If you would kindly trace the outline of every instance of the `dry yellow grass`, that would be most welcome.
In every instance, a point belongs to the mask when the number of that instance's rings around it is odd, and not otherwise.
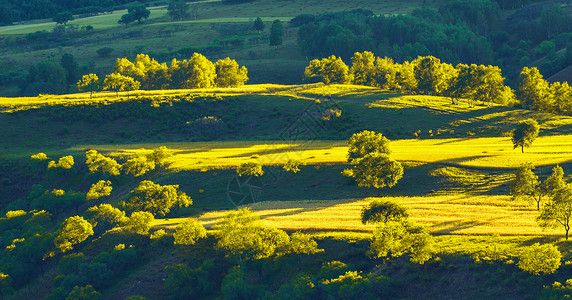
[[[456,195],[452,196],[416,197],[386,197],[385,199],[396,200],[410,208],[410,216],[412,220],[427,225],[432,233],[436,235],[490,235],[513,236],[563,236],[564,232],[562,228],[549,229],[543,230],[537,225],[536,220],[538,213],[532,204],[521,201],[512,201],[509,196],[487,196]],[[249,205],[252,210],[257,213],[267,225],[291,231],[324,232],[368,232],[374,229],[374,225],[363,225],[360,220],[361,208],[372,200],[371,198],[356,200],[330,201],[298,201],[262,202]],[[198,218],[206,227],[210,227],[221,219],[228,212],[222,211],[204,213]],[[167,220],[157,220],[154,226],[173,226],[179,222],[175,217]]]
[[[283,165],[291,158],[301,160],[310,165],[323,164],[337,164],[346,162],[347,144],[343,141],[313,141],[290,143],[284,141],[278,142],[212,142],[120,145],[86,145],[75,147],[69,150],[96,149],[102,151],[111,151],[119,154],[124,151],[131,152],[141,148],[151,149],[164,145],[173,151],[174,155],[171,159],[173,169],[188,170],[201,170],[233,168],[244,162],[253,160],[258,161],[264,165]],[[572,135],[539,137],[530,148],[525,149],[525,153],[521,153],[519,148],[514,150],[509,137],[486,138],[440,139],[416,140],[397,140],[391,142],[392,156],[399,161],[408,161],[424,163],[440,163],[465,167],[494,168],[514,168],[525,162],[531,162],[536,166],[562,164],[570,162],[572,155]]]

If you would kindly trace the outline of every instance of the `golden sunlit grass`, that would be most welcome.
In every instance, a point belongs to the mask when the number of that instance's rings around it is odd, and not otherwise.
[[[452,196],[414,197],[385,197],[399,202],[410,208],[410,215],[411,219],[428,226],[432,233],[438,235],[513,235],[560,236],[565,232],[560,228],[543,230],[536,223],[537,212],[534,206],[529,203],[521,201],[512,201],[509,196],[477,196],[460,194]],[[268,225],[291,231],[297,230],[323,232],[367,232],[373,229],[374,225],[363,225],[360,220],[361,208],[369,202],[371,198],[359,200],[327,201],[298,201],[262,202],[249,205],[264,221]],[[199,219],[205,226],[210,227],[227,213],[224,211],[204,213]]]
[[[309,141],[289,143],[285,141],[269,142],[254,142],[240,141],[238,142],[209,142],[120,145],[87,145],[75,147],[71,149],[76,151],[90,149],[115,152],[119,154],[124,151],[131,152],[141,148],[151,149],[164,145],[173,151],[174,155],[170,160],[172,169],[185,170],[200,170],[233,168],[246,161],[257,161],[265,165],[283,165],[291,158],[300,160],[309,165],[326,164],[337,164],[346,163],[347,146],[344,141]],[[391,156],[400,161],[408,161],[426,163],[439,163],[465,167],[490,168],[515,168],[525,162],[532,162],[536,166],[563,164],[571,161],[572,153],[572,135],[553,136],[539,137],[530,148],[525,149],[525,153],[521,153],[519,149],[513,149],[510,139],[506,137],[485,138],[443,139],[411,140],[398,140],[390,142]]]

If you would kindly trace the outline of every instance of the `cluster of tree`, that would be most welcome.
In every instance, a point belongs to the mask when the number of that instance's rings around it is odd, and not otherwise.
[[[355,134],[347,141],[349,146],[348,153],[348,162],[353,165],[353,169],[346,169],[341,173],[347,177],[353,177],[360,187],[372,187],[379,189],[386,186],[393,187],[403,176],[403,168],[401,164],[390,157],[389,140],[380,133],[366,130]]]
[[[372,11],[360,9],[348,12],[328,13],[316,16],[306,14],[297,16],[291,20],[291,25],[300,27],[298,34],[298,44],[303,54],[311,57],[338,56],[347,61],[356,52],[371,50],[378,55],[391,57],[400,62],[413,60],[417,56],[432,55],[450,63],[458,63],[497,64],[509,74],[515,74],[518,70],[532,61],[545,56],[549,59],[540,66],[543,72],[551,75],[568,66],[572,60],[555,53],[560,49],[572,48],[572,39],[569,33],[572,20],[560,4],[548,3],[531,5],[518,10],[508,17],[508,22],[500,17],[503,13],[500,9],[510,9],[527,5],[522,1],[502,1],[482,0],[476,1],[456,0],[445,3],[436,9],[427,6],[414,10],[410,15],[374,15]]]
[[[341,58],[334,56],[310,61],[309,66],[305,68],[304,76],[307,80],[317,78],[327,84],[332,83],[349,83],[372,86],[388,89],[414,92],[451,97],[453,103],[458,105],[458,98],[467,99],[469,106],[474,106],[475,101],[480,101],[490,106],[494,103],[511,104],[518,100],[524,108],[528,108],[539,111],[566,114],[572,114],[572,103],[569,99],[572,95],[572,89],[567,82],[562,83],[558,82],[551,84],[544,80],[537,68],[524,67],[520,74],[516,92],[504,84],[505,79],[502,75],[500,67],[494,66],[457,64],[454,68],[451,64],[443,63],[438,59],[432,56],[419,57],[411,62],[406,61],[402,64],[396,63],[390,58],[375,57],[371,51],[353,53],[351,68],[347,66]]]
[[[537,220],[541,227],[549,227],[562,226],[565,231],[565,237],[568,239],[572,214],[572,184],[567,184],[564,179],[564,170],[559,166],[552,168],[552,174],[542,182],[538,180],[538,176],[534,172],[534,166],[530,163],[524,163],[515,171],[515,178],[512,182],[510,188],[510,193],[513,199],[522,199],[536,202],[539,213]],[[548,201],[541,207],[541,203],[544,197],[548,197]]]
[[[518,79],[518,86],[516,92],[517,97],[520,101],[523,108],[544,112],[550,112],[570,115],[572,112],[572,89],[567,82],[555,82],[551,84],[547,82],[537,68],[533,67],[532,68],[524,67]]]
[[[0,3],[0,24],[5,25],[27,20],[51,18],[62,12],[70,12],[76,14],[95,14],[112,10],[116,7],[132,2],[129,0],[79,0],[75,1],[63,0],[31,0],[23,2],[18,0],[5,0]]]
[[[236,61],[230,58],[220,59],[215,64],[199,53],[194,53],[191,59],[180,61],[174,58],[169,66],[165,63],[160,63],[144,54],[139,54],[133,63],[126,58],[117,59],[114,69],[114,73],[107,75],[102,82],[97,75],[93,74],[84,75],[82,79],[77,84],[79,90],[93,93],[94,91],[103,90],[125,91],[141,89],[147,90],[158,89],[183,89],[219,87],[234,87],[244,85],[248,79],[246,66],[240,67]]]

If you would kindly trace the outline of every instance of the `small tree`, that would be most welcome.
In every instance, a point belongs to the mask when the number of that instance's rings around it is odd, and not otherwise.
[[[373,256],[377,258],[398,257],[409,251],[411,261],[422,264],[432,257],[432,238],[425,227],[421,226],[409,221],[396,222],[390,221],[386,223],[379,223],[373,233],[373,239],[370,246],[370,251]]]
[[[146,8],[144,4],[140,4],[142,5],[135,5],[128,8],[128,14],[122,15],[121,19],[117,22],[120,24],[124,24],[126,25],[137,20],[139,24],[140,22],[141,24],[142,19],[148,19],[150,15],[151,12],[147,9]]]
[[[522,154],[524,152],[524,147],[530,147],[535,139],[538,137],[540,127],[536,121],[531,119],[529,119],[520,123],[517,128],[513,131],[512,140],[514,146],[513,148],[521,147]]]
[[[87,75],[83,75],[81,80],[77,82],[77,86],[79,91],[86,92],[90,92],[90,98],[91,100],[94,91],[97,91],[101,89],[101,83],[98,76],[92,73]]]
[[[263,21],[260,17],[257,17],[255,21],[254,20],[253,28],[259,32],[260,33],[264,30],[265,26],[264,22]]]
[[[551,170],[553,171],[551,175],[540,185],[540,187],[542,194],[547,195],[552,195],[559,189],[563,188],[566,184],[563,178],[564,174],[563,168],[557,165]]]
[[[103,87],[104,90],[116,90],[116,95],[118,98],[118,93],[121,91],[138,90],[141,86],[140,82],[135,80],[131,77],[125,76],[117,73],[113,73],[106,76],[104,80]]]
[[[97,206],[90,207],[87,211],[85,215],[88,220],[95,228],[98,233],[103,233],[107,231],[116,227],[120,226],[127,221],[126,218],[125,213],[117,208],[115,208],[109,204],[105,203]]]
[[[265,173],[264,172],[260,163],[256,162],[247,162],[239,165],[236,170],[238,175],[241,176],[257,176],[255,177],[261,176]]]
[[[371,154],[361,159],[354,165],[353,176],[360,187],[373,187],[378,189],[386,186],[393,187],[403,176],[403,168],[400,163],[383,154],[376,154]]]
[[[59,234],[54,240],[55,246],[63,252],[73,249],[73,245],[79,244],[85,240],[90,236],[94,234],[92,225],[82,217],[78,216],[74,216],[69,218],[64,221],[59,230]]]
[[[270,36],[269,38],[271,47],[272,46],[277,46],[282,44],[283,42],[283,37],[284,33],[283,26],[280,20],[274,20],[270,29]]]
[[[53,18],[53,21],[57,23],[55,24],[63,24],[64,26],[67,25],[67,22],[74,20],[73,14],[71,12],[67,11],[63,12],[61,12],[56,14]]]
[[[244,85],[248,80],[248,69],[244,66],[240,67],[238,63],[234,60],[227,57],[227,58],[218,60],[215,64],[215,68],[216,76],[214,80],[216,86],[221,87],[236,87]]]
[[[363,207],[361,214],[361,220],[363,224],[372,223],[386,223],[390,221],[399,221],[407,219],[409,216],[408,208],[395,201],[379,199],[375,199],[366,206]]]
[[[86,199],[89,200],[99,199],[99,198],[108,196],[111,194],[112,188],[111,182],[109,180],[105,181],[106,180],[101,180],[91,186],[90,189],[86,195]]]
[[[124,220],[124,228],[127,230],[140,235],[147,235],[149,230],[152,226],[151,222],[155,220],[154,216],[149,212],[136,211],[132,213],[130,217]]]
[[[545,275],[554,273],[560,266],[562,255],[555,245],[549,244],[540,245],[539,243],[536,243],[531,246],[526,248],[519,256],[518,268],[519,268],[532,274],[539,275],[541,272]]]
[[[536,218],[541,227],[554,227],[559,224],[564,227],[566,240],[567,240],[570,228],[570,220],[572,216],[572,185],[570,184],[556,191],[552,199],[544,205],[540,215]]]
[[[192,199],[179,189],[179,185],[166,185],[162,186],[154,183],[151,181],[142,181],[137,188],[130,192],[128,202],[123,204],[127,209],[133,211],[146,211],[150,212],[154,215],[164,216],[171,211],[172,208],[187,207],[192,204]]]
[[[206,230],[202,224],[195,219],[187,219],[176,226],[176,230],[174,234],[173,233],[174,239],[174,244],[185,245],[191,245],[195,244],[198,239],[206,237]]]
[[[524,198],[523,199],[531,198],[537,202],[537,210],[540,210],[540,205],[542,194],[539,185],[538,177],[533,173],[534,166],[530,163],[523,163],[518,168],[515,173],[515,178],[512,182],[510,188],[510,193],[513,200]]]
[[[368,155],[373,153],[386,154],[388,155],[391,154],[391,150],[389,148],[389,140],[383,136],[383,134],[365,130],[358,133],[353,134],[347,142],[349,146],[347,157],[349,163],[354,163]]]
[[[86,151],[86,165],[88,165],[88,168],[92,173],[97,172],[109,173],[107,174],[115,176],[121,175],[120,174],[121,165],[117,163],[114,159],[107,157],[99,153],[95,150]]]
[[[112,48],[108,47],[104,47],[99,49],[95,52],[100,56],[103,57],[107,57],[115,50]]]
[[[81,287],[79,286],[75,286],[70,292],[66,300],[73,300],[77,299],[88,300],[96,300],[101,299],[101,293],[97,292],[92,285],[88,285]]]

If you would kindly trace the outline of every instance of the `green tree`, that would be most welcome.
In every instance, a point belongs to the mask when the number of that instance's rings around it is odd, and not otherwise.
[[[546,203],[537,219],[541,227],[554,227],[559,224],[564,227],[566,240],[567,240],[570,227],[570,219],[572,215],[572,184],[567,184],[566,186],[554,192],[554,195],[551,200]]]
[[[92,225],[99,234],[103,233],[116,227],[120,226],[127,221],[126,218],[125,213],[117,208],[105,203],[98,206],[94,206],[89,208],[86,212],[86,218]]]
[[[229,251],[231,255],[237,258],[240,263],[243,260],[259,259],[269,257],[284,248],[289,244],[289,237],[284,231],[274,228],[265,226],[256,214],[252,213],[248,207],[240,210],[233,211],[227,214],[220,223],[214,226],[215,234],[218,238],[217,247]]]
[[[73,249],[73,246],[82,242],[90,236],[94,234],[92,225],[82,217],[78,216],[74,216],[69,218],[64,221],[59,230],[59,234],[54,240],[55,245],[61,252],[65,252]]]
[[[535,139],[538,137],[539,133],[540,127],[536,121],[532,119],[528,119],[521,122],[518,126],[513,132],[512,136],[513,148],[521,147],[522,153],[524,153],[524,147],[530,147]]]
[[[410,252],[410,261],[422,264],[432,257],[432,238],[427,229],[410,221],[404,221],[398,222],[394,221],[390,221],[386,223],[379,223],[373,232],[373,239],[370,246],[370,251],[373,256],[377,258],[399,257],[405,253]]]
[[[375,86],[375,74],[376,76],[375,63],[376,59],[373,53],[368,51],[361,52],[356,52],[352,58],[352,65],[350,69],[350,72],[353,78],[353,83],[358,85]]]
[[[540,73],[536,67],[528,68],[529,67],[524,67],[519,76],[516,94],[517,99],[521,101],[522,107],[526,109],[528,107],[535,110],[546,111],[550,110],[550,106],[547,102],[548,99],[549,101],[548,92],[549,85]]]
[[[404,206],[396,201],[390,200],[379,199],[375,199],[368,204],[368,205],[363,207],[361,214],[361,220],[363,224],[372,223],[374,224],[379,223],[386,223],[390,221],[399,221],[407,219],[409,216],[408,208]]]
[[[510,189],[510,193],[513,200],[522,198],[526,199],[530,198],[537,202],[537,210],[540,211],[540,205],[542,194],[543,194],[539,186],[538,177],[533,173],[534,166],[530,163],[523,163],[518,168],[515,173],[515,179],[511,182]]]
[[[388,155],[375,153],[374,154],[370,154],[360,160],[354,164],[353,176],[360,187],[373,187],[377,189],[383,188],[384,186],[393,187],[403,176],[403,168],[400,163],[392,159]]]
[[[206,230],[202,224],[195,219],[187,219],[182,222],[176,226],[175,233],[173,234],[174,238],[174,244],[185,245],[191,245],[195,244],[198,239],[206,237]]]
[[[79,286],[75,286],[71,291],[66,299],[67,300],[98,300],[102,297],[101,293],[97,292],[92,285],[88,285],[81,287]]]
[[[254,22],[253,26],[254,30],[256,30],[260,33],[264,30],[265,26],[264,22],[263,21],[260,17],[257,17]]]
[[[176,295],[180,299],[186,298],[185,299],[209,295],[215,287],[215,285],[210,278],[209,273],[215,266],[214,261],[211,259],[205,261],[197,268],[191,268],[187,265],[183,264],[174,264],[166,266],[165,269],[169,274],[165,282],[165,286]]]
[[[562,257],[556,246],[549,244],[540,245],[539,243],[536,243],[531,246],[525,248],[519,256],[518,268],[519,268],[532,274],[539,275],[541,272],[545,275],[554,273],[560,266]]]
[[[448,89],[452,79],[456,76],[455,70],[451,65],[443,63],[437,58],[430,56],[426,56],[424,57],[419,57],[412,62],[414,65],[414,71],[415,77],[418,83],[417,89],[424,93],[428,94],[439,95]]]
[[[347,65],[343,62],[341,58],[337,58],[337,57],[333,55],[329,57],[321,59],[322,60],[317,59],[311,60],[309,66],[305,68],[304,77],[307,78],[319,77],[325,84],[336,83],[344,84],[352,82],[352,78]]]
[[[103,83],[103,90],[112,90],[116,91],[116,95],[118,98],[118,93],[121,91],[138,90],[141,86],[140,82],[134,80],[133,78],[116,73],[113,73],[106,76]]]
[[[271,47],[272,46],[277,46],[282,44],[283,43],[283,39],[284,31],[283,26],[280,20],[274,20],[271,26],[270,31],[270,35],[269,39]]]
[[[58,24],[63,24],[64,26],[67,25],[67,22],[74,20],[73,14],[72,13],[68,11],[64,11],[64,12],[57,13],[53,18],[52,20]]]
[[[78,64],[73,55],[69,53],[66,53],[62,55],[61,62],[60,62],[66,73],[67,84],[73,84],[78,80],[79,76],[79,68]]]
[[[288,172],[296,173],[300,171],[299,166],[304,164],[303,163],[301,160],[293,159],[289,159],[285,165],[283,167],[284,170]]]
[[[98,91],[101,89],[101,83],[98,76],[95,74],[91,73],[87,75],[83,75],[81,80],[77,82],[77,86],[79,91],[86,92],[90,92],[90,99],[92,98],[93,92]]]
[[[123,204],[129,211],[146,211],[150,212],[154,215],[164,216],[170,212],[174,208],[187,207],[192,204],[192,199],[179,189],[179,185],[166,185],[162,186],[154,183],[151,181],[142,181],[137,188],[130,192],[128,202]]]
[[[561,82],[555,82],[550,85],[550,91],[549,93],[552,99],[550,102],[554,105],[554,110],[562,114],[572,114],[572,101],[568,100],[572,98],[572,89],[567,82],[559,83]]]
[[[135,155],[135,156],[126,161],[121,167],[125,174],[131,174],[137,177],[141,176],[150,171],[155,169],[155,163],[153,160],[149,160],[147,156],[141,155]]]
[[[228,58],[218,60],[215,64],[216,77],[215,82],[216,86],[221,87],[236,87],[244,85],[248,81],[247,70],[245,66],[240,67],[236,61],[227,57]]]
[[[172,0],[169,2],[168,9],[168,13],[174,21],[183,21],[183,19],[189,16],[188,9],[189,9],[189,5],[183,0]]]
[[[325,251],[322,249],[318,249],[318,246],[315,240],[308,235],[300,232],[296,232],[290,235],[290,242],[288,246],[287,252],[295,254],[304,254],[308,255],[317,253]]]
[[[551,196],[558,190],[564,187],[566,183],[563,178],[564,176],[564,172],[562,168],[558,165],[552,169],[552,173],[540,186],[542,194]]]
[[[101,197],[105,197],[110,196],[112,190],[112,186],[110,181],[101,180],[91,186],[87,194],[86,195],[86,199],[89,200],[93,200],[101,198]]]
[[[152,225],[151,223],[155,220],[154,216],[150,212],[142,211],[137,211],[132,213],[130,217],[123,220],[124,224],[124,228],[129,231],[141,235],[147,235],[149,230]]]
[[[261,176],[265,173],[264,172],[260,163],[256,162],[247,162],[239,165],[236,170],[238,175],[241,176],[257,176],[255,177]]]
[[[217,71],[215,65],[203,55],[198,53],[194,53],[188,63],[187,74],[185,84],[185,88],[209,88],[215,86],[215,81],[217,77]],[[243,79],[246,75],[246,71],[238,69],[238,65],[236,65],[237,70],[234,76],[236,79],[229,79],[229,82],[234,82],[231,84],[242,85],[247,81]],[[229,66],[229,67],[229,72],[235,68]],[[244,80],[241,84],[238,82]],[[239,73],[244,72],[244,75]],[[247,69],[243,66],[244,70]]]
[[[392,59],[387,57],[383,58],[378,57],[375,62],[375,73],[374,77],[375,81],[374,87],[375,86],[386,89],[397,89],[401,87],[398,84],[397,78],[397,74],[398,68]]]
[[[389,140],[381,133],[377,133],[374,131],[369,131],[365,130],[358,133],[353,134],[347,142],[349,146],[347,157],[350,164],[356,162],[370,154],[376,153],[379,154],[391,154],[391,150],[389,148]]]
[[[138,21],[138,23],[141,23],[142,19],[148,19],[150,15],[151,12],[147,9],[146,8],[144,4],[139,4],[141,5],[135,5],[128,8],[128,14],[122,16],[118,23],[127,25],[128,24],[135,21]]]
[[[99,153],[95,150],[86,151],[86,163],[91,173],[98,172],[107,173],[110,175],[116,176],[120,175],[121,165],[117,163],[114,159],[107,157]]]
[[[104,47],[99,49],[95,52],[100,56],[103,57],[107,57],[115,50],[112,48],[108,47]]]

